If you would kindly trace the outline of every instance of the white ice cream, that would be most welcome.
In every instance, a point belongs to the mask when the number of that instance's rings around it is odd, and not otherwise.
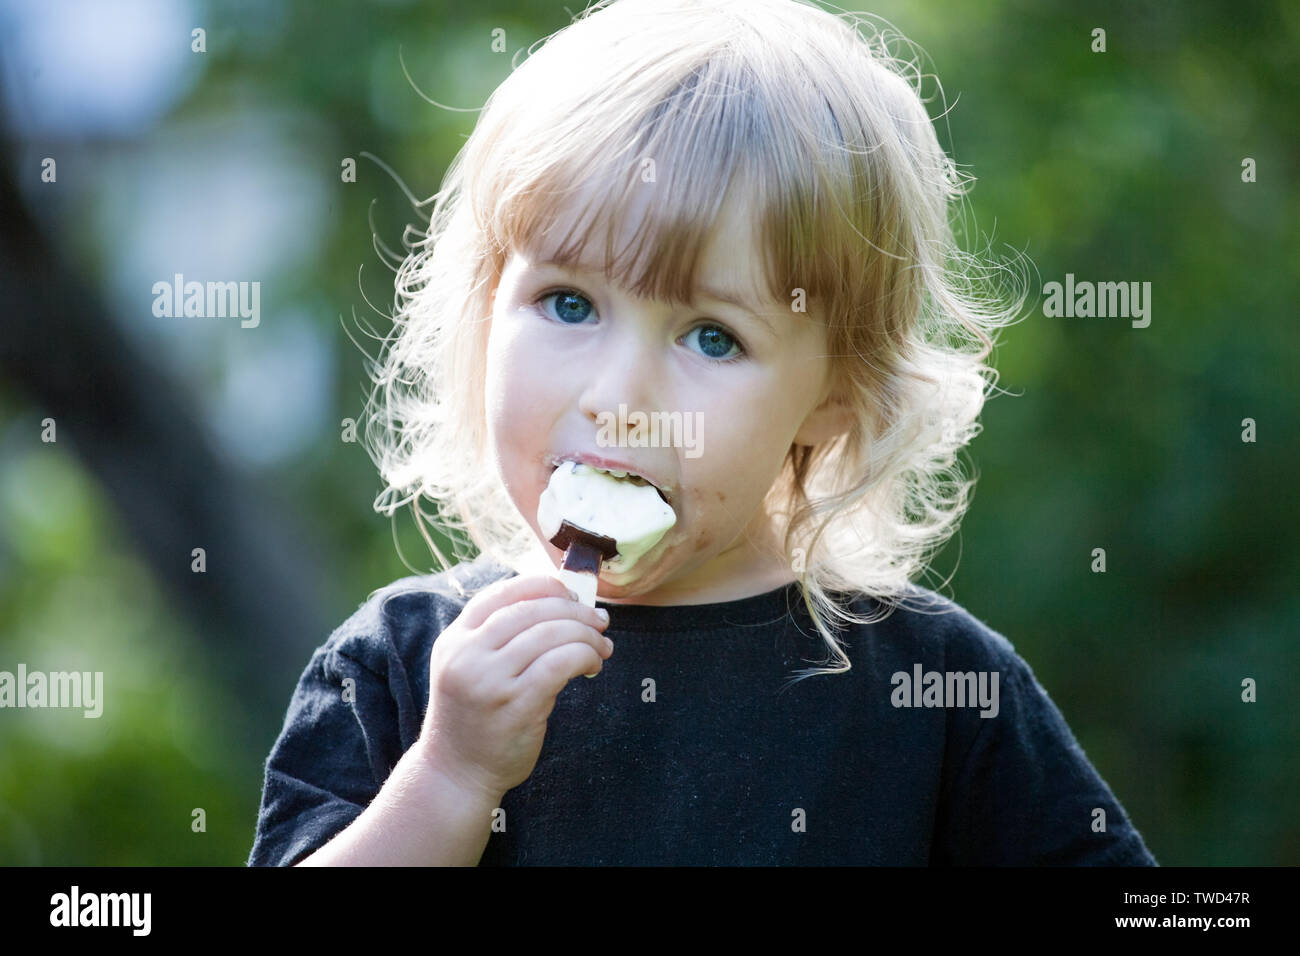
[[[584,464],[564,461],[552,475],[548,485],[540,497],[537,518],[539,526],[548,541],[557,533],[564,519],[588,532],[613,538],[617,542],[618,555],[602,564],[614,574],[627,571],[656,544],[675,523],[676,515],[653,486],[636,484],[629,480],[617,478]]]

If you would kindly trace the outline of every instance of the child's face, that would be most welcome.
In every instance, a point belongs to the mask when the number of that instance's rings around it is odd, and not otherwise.
[[[601,600],[646,604],[694,604],[730,600],[771,589],[795,578],[763,502],[792,443],[816,444],[846,426],[837,406],[820,404],[830,371],[823,326],[811,313],[794,312],[790,303],[767,298],[750,226],[733,202],[720,221],[696,273],[700,287],[737,291],[760,302],[758,313],[700,294],[695,309],[634,297],[599,271],[570,272],[544,264],[553,248],[510,254],[495,292],[486,365],[486,404],[490,452],[513,502],[538,539],[537,571],[558,568],[563,552],[544,541],[535,515],[558,456],[587,453],[623,462],[671,492],[677,523],[631,570],[618,575],[603,569],[598,590]],[[670,447],[666,428],[657,447],[599,445],[601,412],[617,421],[621,404],[626,413],[676,412],[701,426]],[[553,235],[564,236],[570,223],[559,223]],[[584,252],[587,263],[598,243],[592,241]]]

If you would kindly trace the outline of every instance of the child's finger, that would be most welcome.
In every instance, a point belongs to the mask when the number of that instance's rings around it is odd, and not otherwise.
[[[580,641],[590,645],[603,660],[612,654],[612,643],[597,630],[584,624],[566,618],[540,622],[517,634],[499,652],[499,659],[504,672],[512,679],[521,676],[533,662],[547,652],[563,644]]]
[[[547,715],[553,707],[556,697],[569,681],[580,674],[598,674],[603,666],[603,660],[591,644],[581,641],[571,641],[547,651],[534,660],[518,679],[521,687],[519,702],[526,712],[544,709]]]
[[[497,609],[522,601],[545,597],[570,597],[570,589],[556,578],[544,575],[528,575],[512,577],[488,586],[473,596],[466,604],[457,620],[466,628],[472,629],[477,628]]]
[[[603,632],[607,620],[600,616],[595,609],[567,598],[545,597],[506,605],[495,610],[480,627],[481,647],[495,650],[506,646],[528,629],[547,621],[569,620]]]

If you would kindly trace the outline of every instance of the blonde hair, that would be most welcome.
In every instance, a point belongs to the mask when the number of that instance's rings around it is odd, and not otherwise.
[[[536,542],[487,462],[483,370],[492,294],[511,249],[529,248],[585,181],[612,183],[593,212],[614,234],[645,187],[657,190],[638,232],[641,245],[615,258],[606,241],[606,272],[637,293],[681,304],[692,301],[694,269],[730,184],[739,182],[760,221],[770,294],[782,302],[802,288],[826,327],[836,393],[853,414],[851,430],[816,447],[792,445],[769,500],[786,519],[785,554],[803,556],[803,601],[836,662],[798,675],[847,672],[851,665],[826,622],[870,623],[890,613],[964,514],[974,479],[965,479],[954,457],[981,429],[976,420],[997,373],[982,362],[993,348],[992,330],[1013,320],[1025,294],[1005,309],[976,287],[1006,270],[958,250],[948,218],[949,206],[969,185],[942,150],[922,99],[920,67],[889,52],[897,31],[794,0],[601,0],[533,53],[492,93],[471,136],[451,164],[434,202],[426,237],[412,245],[396,274],[396,313],[367,407],[366,446],[386,483],[374,509],[390,514],[406,503],[444,571],[453,566],[424,530],[421,496],[437,503],[437,522],[505,565],[515,564]],[[887,613],[873,617],[859,615],[832,593],[871,595]],[[576,263],[592,226],[558,257]],[[653,160],[653,184],[643,177],[646,157]]]

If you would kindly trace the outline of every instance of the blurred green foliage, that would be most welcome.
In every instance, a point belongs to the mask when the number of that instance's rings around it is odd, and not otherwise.
[[[943,590],[1016,644],[1163,864],[1251,865],[1300,863],[1300,828],[1288,795],[1300,790],[1300,730],[1288,698],[1300,684],[1296,534],[1297,406],[1292,390],[1300,342],[1293,325],[1300,160],[1289,119],[1296,114],[1300,9],[1295,3],[1099,3],[1082,13],[1073,3],[983,0],[959,3],[881,3],[872,8],[927,51],[950,109],[936,127],[957,162],[977,176],[962,236],[968,249],[1027,253],[1037,269],[1030,292],[1070,272],[1080,279],[1152,282],[1152,325],[1135,330],[1122,320],[1046,319],[1038,308],[1004,334],[995,360],[1008,395],[991,400],[968,458],[981,476],[969,516],[924,583]],[[101,492],[65,445],[39,442],[40,409],[0,387],[0,668],[106,670],[105,717],[87,721],[78,710],[0,713],[0,864],[241,864],[250,850],[265,759],[279,724],[250,722],[238,689],[209,678],[221,647],[207,646],[150,577]],[[392,525],[370,509],[379,481],[360,446],[340,442],[337,421],[361,413],[364,363],[342,329],[354,310],[384,330],[363,302],[392,303],[391,277],[371,247],[371,226],[394,249],[416,216],[394,181],[361,158],[357,184],[338,183],[339,158],[369,152],[391,165],[420,199],[432,195],[477,115],[433,108],[410,88],[398,54],[423,92],[449,106],[477,107],[511,69],[511,56],[490,52],[491,30],[504,27],[512,54],[568,22],[562,5],[525,0],[465,5],[448,3],[291,3],[255,38],[239,4],[211,8],[205,76],[164,124],[221,120],[259,102],[307,114],[328,132],[310,175],[330,185],[322,251],[288,276],[331,346],[334,393],[311,446],[263,476],[290,495],[338,558],[339,578],[322,584],[330,620],[342,621],[372,590],[408,572],[394,545],[421,571],[432,564],[408,517]],[[86,272],[107,286],[102,257],[81,243]],[[1258,681],[1258,703],[1241,703],[1241,681]],[[1094,547],[1106,548],[1107,574],[1090,571]],[[285,705],[305,657],[283,674]],[[1258,182],[1242,183],[1241,161],[1256,159]],[[1107,30],[1107,52],[1091,52],[1093,28]],[[1245,417],[1258,422],[1257,443],[1240,440]],[[265,745],[255,753],[229,744],[250,735]],[[206,833],[190,830],[196,807],[206,810]],[[133,145],[147,154],[153,132]]]

